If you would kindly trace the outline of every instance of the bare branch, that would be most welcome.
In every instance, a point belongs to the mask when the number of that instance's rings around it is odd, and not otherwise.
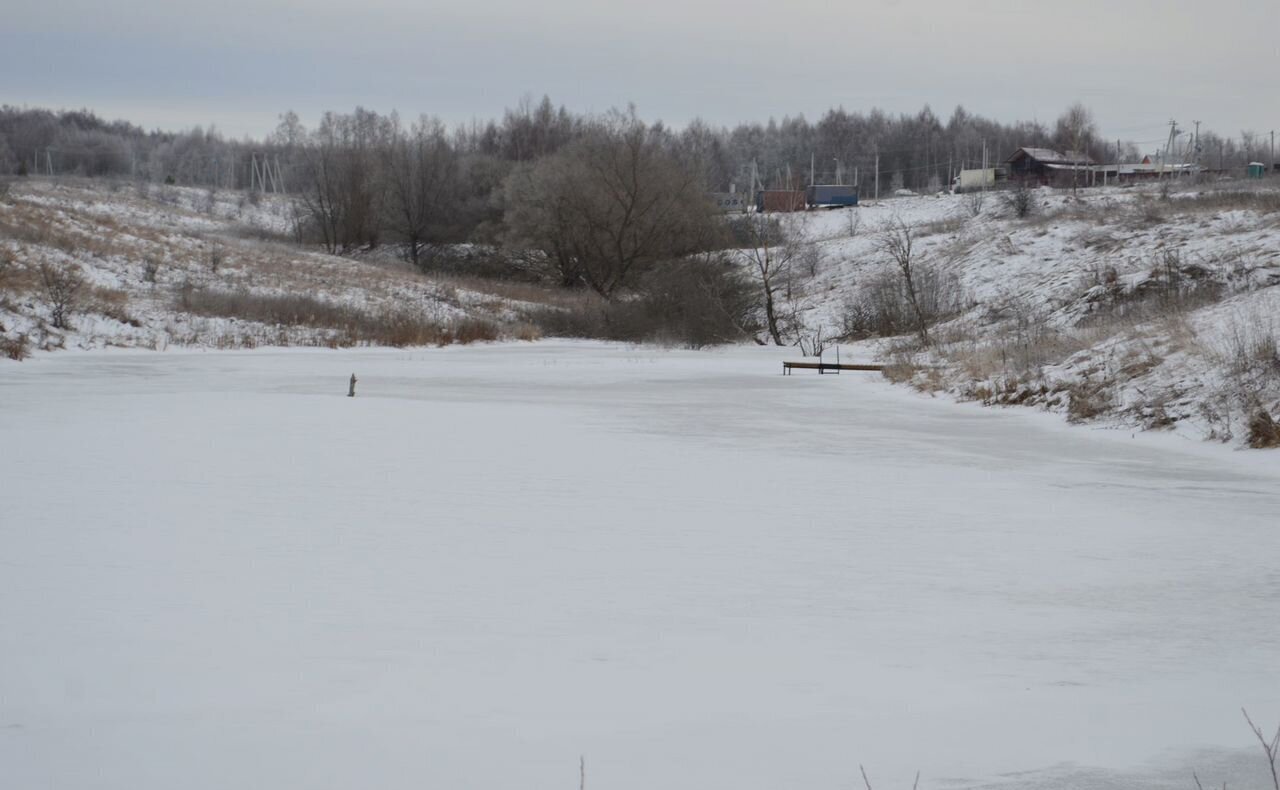
[[[1241,710],[1250,728],[1256,736],[1266,755],[1275,790],[1280,790],[1280,777],[1277,773],[1277,759],[1280,755],[1280,727],[1277,728],[1276,735],[1268,742],[1261,728],[1252,721],[1246,710],[1242,706]]]

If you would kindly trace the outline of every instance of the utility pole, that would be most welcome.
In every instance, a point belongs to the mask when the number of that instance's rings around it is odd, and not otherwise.
[[[985,137],[982,141],[982,173],[980,181],[981,183],[981,190],[985,192],[987,189],[988,158],[989,158]]]
[[[1270,133],[1271,140],[1270,149],[1270,157],[1271,171],[1274,172],[1276,168],[1275,151],[1275,132],[1273,129]]]
[[[1171,128],[1162,159],[1162,164],[1160,176],[1161,180],[1164,176],[1165,165],[1171,164],[1172,154],[1172,148],[1177,132],[1177,122],[1171,119],[1169,123]]]
[[[875,200],[878,201],[879,195],[880,167],[880,159],[878,151],[878,145],[876,146],[875,161]]]

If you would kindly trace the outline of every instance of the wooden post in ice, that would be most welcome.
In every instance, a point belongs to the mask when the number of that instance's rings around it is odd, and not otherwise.
[[[349,382],[349,386],[348,397],[354,397],[357,380],[356,375],[353,373],[350,378]]]

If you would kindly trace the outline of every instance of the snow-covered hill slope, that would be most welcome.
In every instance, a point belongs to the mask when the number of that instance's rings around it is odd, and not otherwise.
[[[16,183],[0,206],[0,343],[6,356],[19,357],[38,350],[119,346],[163,349],[171,345],[224,348],[270,345],[410,345],[515,335],[528,331],[515,325],[519,302],[498,293],[483,293],[440,279],[428,279],[398,261],[358,261],[306,250],[290,243],[291,206],[285,201],[239,193],[103,182],[31,182]],[[50,288],[72,289],[64,320],[58,320]],[[46,283],[42,267],[56,277],[71,277],[70,281]]]
[[[990,403],[1039,404],[1080,420],[1101,418],[1149,428],[1174,426],[1193,435],[1240,441],[1250,436],[1250,423],[1261,413],[1280,413],[1280,361],[1276,347],[1280,315],[1280,190],[1236,182],[1182,187],[1099,188],[1079,191],[1035,190],[1033,214],[1017,219],[999,195],[916,197],[865,205],[856,210],[792,216],[785,220],[796,235],[818,250],[813,274],[801,273],[796,294],[800,336],[832,338],[857,333],[879,283],[900,278],[883,244],[887,227],[911,232],[915,265],[936,275],[936,287],[953,290],[960,309],[932,329],[927,347],[911,334],[872,344],[875,355],[898,364],[894,373],[920,387]]]

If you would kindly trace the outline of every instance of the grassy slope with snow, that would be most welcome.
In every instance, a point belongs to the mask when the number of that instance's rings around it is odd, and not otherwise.
[[[1268,210],[1216,206],[1217,192],[1243,190],[1240,184],[1177,188],[1164,200],[1154,188],[1082,190],[1078,198],[1065,191],[1037,190],[1035,215],[1016,220],[994,194],[973,217],[967,196],[915,197],[862,206],[853,216],[847,211],[788,218],[821,249],[821,270],[803,289],[802,312],[807,331],[839,336],[844,305],[889,264],[878,243],[880,229],[899,220],[915,228],[918,259],[957,273],[970,309],[933,332],[938,347],[927,355],[903,342],[874,344],[877,355],[943,366],[913,375],[916,385],[990,403],[1039,405],[1078,417],[1099,418],[1145,427],[1175,426],[1191,435],[1239,439],[1250,407],[1280,411],[1280,367],[1271,344],[1280,329],[1280,217],[1273,194]],[[1198,288],[1171,306],[1162,304],[1170,261],[1177,272],[1178,288]]]
[[[267,197],[251,203],[243,193],[209,193],[204,190],[91,182],[31,182],[16,183],[8,201],[0,201],[0,252],[9,262],[0,287],[0,338],[12,342],[25,335],[30,350],[119,346],[162,349],[172,345],[221,348],[267,345],[343,345],[342,337],[330,329],[304,325],[280,326],[238,318],[192,314],[179,305],[183,288],[266,297],[299,295],[369,314],[403,313],[443,325],[468,319],[514,322],[516,301],[423,277],[397,261],[356,261],[297,248],[288,242],[289,206]],[[37,272],[40,264],[78,268],[87,282],[67,329],[54,328]]]

